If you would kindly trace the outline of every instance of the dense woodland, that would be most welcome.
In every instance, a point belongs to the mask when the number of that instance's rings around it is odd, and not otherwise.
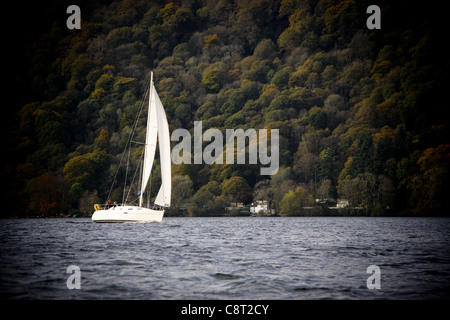
[[[124,1],[94,0],[79,2],[82,20],[80,31],[66,28],[68,2],[41,2],[11,9],[10,14],[27,11],[23,20],[11,25],[4,40],[11,57],[5,62],[12,70],[3,76],[9,79],[2,110],[6,110],[2,131],[4,154],[2,161],[2,217],[92,215],[94,203],[105,202],[109,194],[112,201],[122,202],[122,185],[111,186],[152,69],[155,75],[155,84],[167,113],[171,132],[179,127],[193,130],[194,121],[202,120],[204,129],[280,129],[280,169],[276,175],[260,176],[260,165],[202,164],[172,165],[173,203],[168,215],[222,215],[228,203],[267,200],[279,215],[325,215],[329,214],[388,215],[448,215],[450,148],[448,110],[448,59],[443,8],[429,8],[427,2],[335,0],[197,0],[163,1],[128,0]],[[381,30],[366,28],[367,6],[377,3],[381,9]],[[344,210],[327,210],[338,199],[348,199],[349,207]],[[124,181],[124,171],[118,170],[118,181]],[[138,130],[143,137],[145,131],[143,121]],[[154,173],[151,183],[158,184],[158,176]],[[137,149],[132,156],[136,158],[142,153]]]

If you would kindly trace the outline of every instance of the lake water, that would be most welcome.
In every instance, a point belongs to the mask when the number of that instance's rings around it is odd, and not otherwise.
[[[9,299],[247,299],[450,299],[450,219],[436,218],[293,217],[259,218],[255,217],[229,218],[167,218],[162,223],[140,224],[93,224],[90,219],[34,219],[0,220],[0,298]],[[379,267],[380,289],[367,289],[367,279],[372,275],[366,271],[371,264]],[[79,267],[80,289],[68,290],[67,279],[73,275],[66,270],[71,264]]]

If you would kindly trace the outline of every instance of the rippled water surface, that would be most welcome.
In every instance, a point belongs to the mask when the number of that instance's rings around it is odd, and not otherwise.
[[[90,219],[36,219],[0,220],[0,297],[16,299],[417,299],[450,299],[450,219],[440,218],[358,218],[344,217],[324,218],[170,218],[166,217],[162,223],[142,224],[93,224]],[[70,264],[80,267],[81,289],[68,290],[66,282],[71,275],[65,272]],[[366,283],[368,276],[367,269],[371,264],[380,267],[380,289],[368,290]]]

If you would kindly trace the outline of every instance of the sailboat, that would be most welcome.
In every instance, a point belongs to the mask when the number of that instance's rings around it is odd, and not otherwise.
[[[171,165],[169,128],[166,114],[155,87],[153,83],[153,72],[151,72],[149,91],[148,109],[146,135],[144,146],[144,158],[142,162],[141,173],[141,185],[138,193],[139,199],[139,205],[134,205],[123,203],[119,205],[113,204],[101,205],[95,204],[95,211],[92,216],[93,222],[162,222],[165,207],[170,207],[171,197]],[[153,204],[149,203],[144,207],[144,195],[147,189],[151,175],[156,152],[157,138],[158,138],[161,173],[161,185]],[[128,143],[136,142],[132,140],[132,133]],[[148,194],[147,199],[151,198],[148,190]]]

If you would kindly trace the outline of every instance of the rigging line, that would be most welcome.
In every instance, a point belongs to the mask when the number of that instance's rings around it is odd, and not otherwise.
[[[134,198],[136,199],[130,201],[129,204],[131,204],[138,201],[139,200],[139,196],[138,198]]]
[[[151,77],[147,82],[147,84],[144,96],[142,97],[140,105],[140,109],[135,119],[131,134],[130,133],[129,139],[127,143],[128,144],[132,142],[132,138],[137,127],[137,124],[145,104],[146,98],[149,93],[150,89],[150,87]]]
[[[137,166],[140,167],[140,175],[139,173],[140,181],[138,183],[139,189],[142,189],[142,185],[143,175],[143,166],[141,165]],[[143,147],[143,151],[141,155],[141,160],[143,163],[144,159],[145,147],[144,149]],[[141,195],[143,191],[144,190],[140,190]],[[140,194],[138,197],[139,200],[140,196]]]
[[[147,95],[149,91],[149,84],[151,81],[151,77],[149,77],[147,82],[146,88],[144,94],[141,99],[139,112],[136,116],[134,121],[133,128],[130,134],[121,157],[118,167],[117,167],[115,175],[109,191],[107,199],[109,199],[111,195],[112,191],[112,190],[117,179],[118,173],[121,167],[127,149],[131,141],[137,126],[137,123],[140,117],[142,111],[144,107],[144,105]]]
[[[128,174],[129,165],[131,154],[131,147],[127,150],[129,150],[128,154],[128,158],[126,168],[124,184],[123,195],[122,199],[123,197],[122,203],[125,203],[125,195],[126,185]],[[130,187],[131,189],[131,186]]]
[[[135,179],[136,178],[137,170],[135,170],[135,172],[133,176],[132,180],[130,184],[130,187],[129,187],[127,195],[125,199],[125,202],[128,202],[128,199],[132,189]]]
[[[137,165],[136,168],[133,178],[130,184],[130,187],[127,194],[125,201],[127,202],[133,185],[138,172],[141,166],[139,165]],[[144,148],[141,154],[141,158],[140,162],[142,162],[142,158],[145,150]]]

